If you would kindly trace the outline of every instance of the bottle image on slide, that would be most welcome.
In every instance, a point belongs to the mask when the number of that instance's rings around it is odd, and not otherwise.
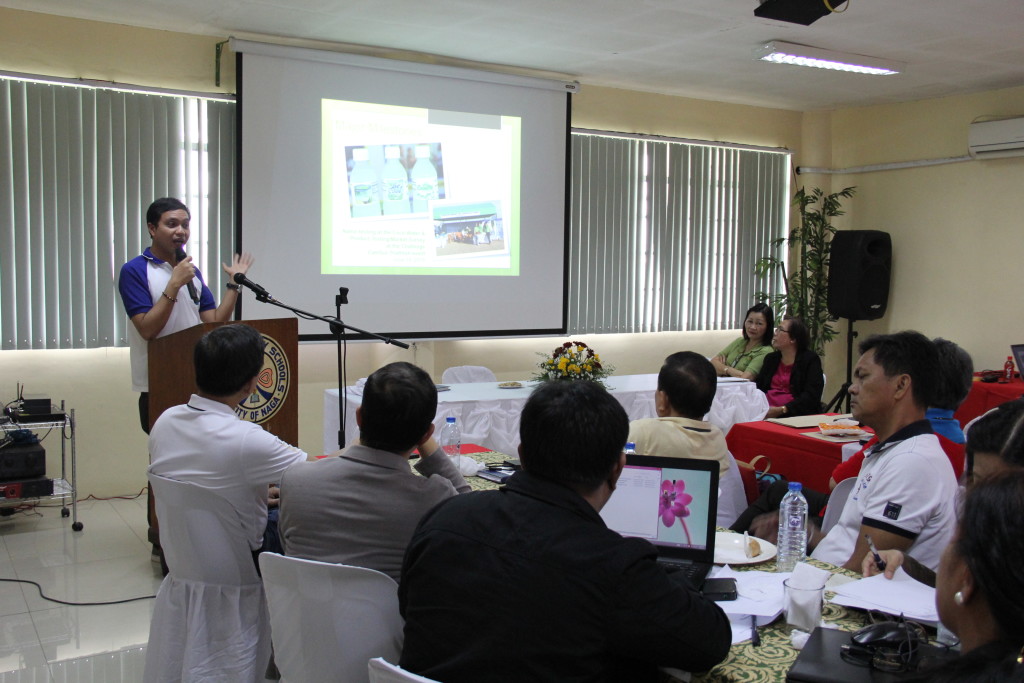
[[[400,162],[401,150],[400,146],[390,145],[385,148],[385,156],[386,162],[383,169],[382,178],[383,185],[382,189],[383,213],[389,214],[410,213],[410,206],[408,196],[408,175],[405,168]]]
[[[430,145],[416,145],[415,150],[416,162],[411,171],[411,179],[413,206],[413,213],[421,213],[428,210],[429,201],[437,198],[437,186],[438,176],[436,170],[430,160]]]
[[[370,166],[369,161],[369,151],[364,147],[357,147],[352,149],[352,156],[354,164],[349,176],[349,182],[351,209],[351,217],[381,216],[381,209],[378,190],[378,182],[376,174]]]

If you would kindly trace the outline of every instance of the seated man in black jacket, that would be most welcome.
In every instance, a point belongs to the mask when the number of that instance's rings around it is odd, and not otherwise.
[[[705,599],[679,574],[670,575],[656,563],[656,549],[645,540],[624,538],[606,527],[598,513],[612,495],[626,459],[622,450],[628,431],[628,419],[620,404],[599,385],[584,381],[543,383],[532,395],[523,410],[520,429],[522,469],[501,490],[471,493],[449,499],[428,512],[419,525],[406,552],[399,591],[400,609],[406,621],[402,667],[446,683],[489,681],[653,681],[658,665],[696,671],[708,669],[724,659],[731,643],[730,624],[719,606]]]

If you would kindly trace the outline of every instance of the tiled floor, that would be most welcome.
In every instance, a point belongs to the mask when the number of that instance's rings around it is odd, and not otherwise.
[[[71,519],[60,517],[60,507],[44,508],[0,518],[0,579],[13,578],[35,580],[49,597],[72,602],[106,602],[156,594],[161,580],[159,567],[150,562],[150,547],[146,541],[145,498],[133,500],[87,501],[78,505],[78,518],[84,525],[82,532],[71,531]],[[153,599],[101,606],[66,606],[42,599],[34,585],[0,582],[0,682],[133,683],[141,679]]]

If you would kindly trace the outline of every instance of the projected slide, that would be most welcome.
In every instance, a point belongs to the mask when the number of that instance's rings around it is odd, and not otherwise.
[[[512,276],[519,275],[521,138],[521,119],[516,117],[322,99],[322,205],[321,274],[487,275]]]

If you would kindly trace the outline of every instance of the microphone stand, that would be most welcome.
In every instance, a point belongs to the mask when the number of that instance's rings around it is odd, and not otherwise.
[[[345,418],[347,403],[347,392],[343,382],[344,376],[342,361],[342,353],[343,335],[346,330],[377,339],[387,344],[391,344],[404,349],[408,349],[410,344],[346,324],[340,318],[340,305],[348,303],[347,298],[348,288],[341,287],[336,297],[337,317],[320,316],[300,309],[279,301],[265,291],[258,291],[249,287],[254,292],[256,300],[262,303],[268,303],[290,311],[299,317],[309,320],[317,320],[327,323],[338,341],[339,365],[339,439],[339,448],[343,448],[345,444]]]
[[[338,362],[337,360],[339,391],[339,428],[337,437],[339,448],[344,448],[346,444],[347,389],[346,367],[347,345],[343,336],[344,328],[335,324],[331,324],[330,329],[336,340]],[[341,306],[348,303],[347,294],[349,290],[345,287],[339,287],[339,294],[335,296],[336,318],[341,321]]]

